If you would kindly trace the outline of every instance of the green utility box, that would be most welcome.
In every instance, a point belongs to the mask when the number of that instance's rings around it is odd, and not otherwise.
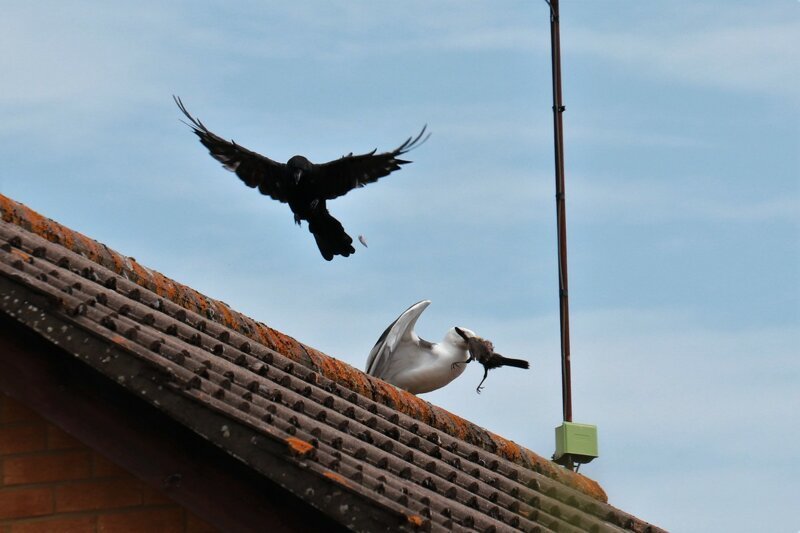
[[[588,463],[598,456],[598,450],[597,427],[593,425],[568,422],[563,422],[563,424],[555,429],[556,437],[556,450],[553,459],[556,463],[571,467],[575,463],[579,464]]]

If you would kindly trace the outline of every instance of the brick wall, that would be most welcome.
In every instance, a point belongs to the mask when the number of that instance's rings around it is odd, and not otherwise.
[[[216,531],[187,510],[171,501],[161,492],[146,486],[136,478],[46,421],[36,413],[0,393],[0,533],[201,533]]]

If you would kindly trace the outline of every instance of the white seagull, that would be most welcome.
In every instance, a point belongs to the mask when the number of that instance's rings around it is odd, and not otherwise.
[[[433,343],[419,338],[414,331],[415,322],[431,302],[425,299],[413,305],[405,311],[384,331],[371,351],[367,360],[366,373],[384,380],[398,387],[414,394],[427,393],[443,387],[462,374],[470,357],[466,338],[476,336],[473,332],[467,329],[454,327],[448,330],[441,342]]]

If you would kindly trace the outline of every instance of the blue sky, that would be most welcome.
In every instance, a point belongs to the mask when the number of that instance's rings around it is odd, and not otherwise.
[[[493,340],[499,352],[531,360],[532,371],[494,370],[482,395],[474,394],[482,369],[472,365],[455,383],[424,398],[549,457],[561,412],[548,16],[544,1],[266,2],[141,2],[26,2],[5,6],[0,27],[0,192],[360,369],[379,334],[405,307],[425,297],[434,301],[417,325],[420,336],[437,341],[451,325],[461,325]],[[661,2],[563,1],[562,17],[568,229],[575,420],[599,425],[601,457],[582,470],[604,486],[613,505],[674,531],[798,531],[800,482],[800,332],[800,3],[794,0]],[[250,190],[212,160],[179,118],[173,92],[217,134],[283,162],[298,152],[319,163],[349,152],[392,149],[427,122],[433,136],[401,171],[328,205],[353,237],[363,233],[370,244],[348,259],[322,260],[306,227],[296,228],[289,209]]]

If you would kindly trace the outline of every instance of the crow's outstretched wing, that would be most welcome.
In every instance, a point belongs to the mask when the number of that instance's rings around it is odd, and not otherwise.
[[[212,132],[199,120],[193,117],[187,110],[178,96],[172,96],[180,109],[190,121],[189,125],[213,157],[222,163],[223,167],[233,172],[248,186],[252,188],[258,187],[260,192],[282,202],[287,202],[288,174],[284,165],[238,145],[232,141],[226,141]]]
[[[345,194],[353,189],[374,182],[396,170],[400,169],[401,165],[411,162],[397,158],[425,142],[431,134],[425,135],[426,125],[416,137],[410,137],[394,151],[376,154],[376,150],[366,154],[356,155],[350,154],[339,159],[316,166],[314,188],[320,193],[323,198],[332,199]]]

